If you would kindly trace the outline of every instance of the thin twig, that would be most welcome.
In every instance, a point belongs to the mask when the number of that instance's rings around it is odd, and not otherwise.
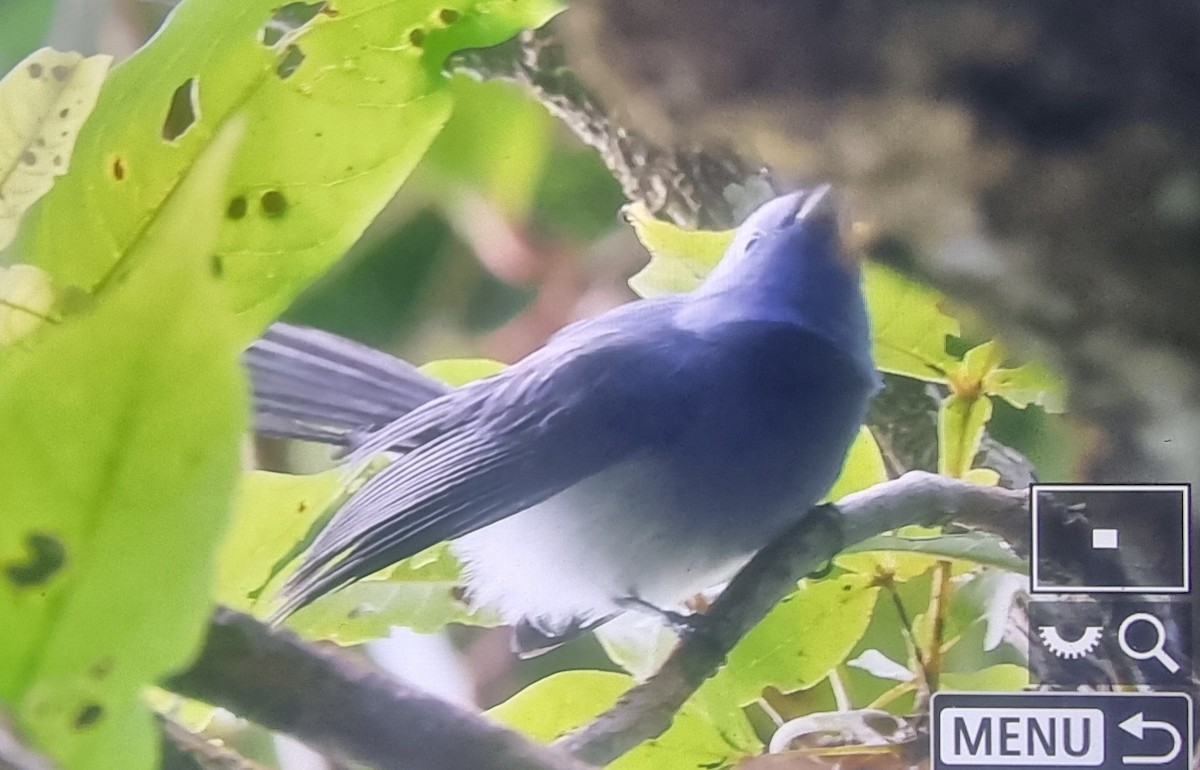
[[[162,736],[162,749],[161,770],[267,770],[264,766],[249,760],[232,750],[209,740],[202,736],[192,732],[174,720],[162,715],[157,715]]]

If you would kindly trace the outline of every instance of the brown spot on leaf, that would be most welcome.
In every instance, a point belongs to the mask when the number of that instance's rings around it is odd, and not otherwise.
[[[74,719],[74,726],[76,730],[83,730],[91,727],[98,723],[104,716],[104,709],[100,704],[94,703],[87,703],[80,708]]]
[[[124,180],[126,173],[122,158],[118,156],[112,160],[111,169],[112,175],[115,180],[120,181]]]
[[[70,108],[63,108],[59,113],[59,117],[63,119],[67,118],[70,113]]]
[[[36,79],[41,77],[44,71],[43,65],[36,63],[31,63],[28,68],[29,75]]]
[[[53,77],[60,82],[65,80],[69,76],[71,69],[65,65],[57,65],[52,70]]]
[[[441,22],[447,25],[454,24],[460,18],[461,14],[457,10],[450,8],[443,8],[438,13],[438,17]]]
[[[214,278],[222,278],[224,269],[223,258],[221,255],[213,254],[210,259],[210,272]]]
[[[27,552],[25,558],[8,562],[4,568],[5,577],[14,585],[20,588],[32,587],[44,584],[64,566],[66,551],[60,540],[53,535],[45,532],[29,532],[24,539]]]
[[[112,671],[115,665],[115,660],[111,657],[105,657],[93,664],[88,670],[88,674],[94,679],[101,680],[107,677]]]
[[[278,190],[270,190],[262,194],[260,204],[265,215],[272,218],[276,218],[280,217],[286,213],[288,206],[288,202],[284,195]]]
[[[29,150],[25,150],[21,156],[21,162],[27,165],[34,166],[37,161],[37,157],[35,153]]]
[[[227,207],[226,214],[227,218],[235,220],[242,219],[246,214],[248,210],[248,203],[246,197],[240,195],[231,199]]]
[[[411,45],[418,48],[422,47],[424,43],[426,35],[425,30],[421,28],[415,28],[409,33],[408,38]]]

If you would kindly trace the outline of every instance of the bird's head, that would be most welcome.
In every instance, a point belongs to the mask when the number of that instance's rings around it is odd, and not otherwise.
[[[813,189],[782,195],[762,205],[737,228],[735,237],[719,264],[694,293],[717,314],[793,323],[826,337],[865,362],[870,362],[870,334],[862,291],[860,265],[843,247],[835,201],[828,184]]]

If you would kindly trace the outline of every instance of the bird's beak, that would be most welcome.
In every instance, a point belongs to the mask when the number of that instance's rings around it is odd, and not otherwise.
[[[815,188],[805,197],[798,210],[795,218],[797,222],[823,220],[836,221],[836,203],[831,184],[824,184]]]

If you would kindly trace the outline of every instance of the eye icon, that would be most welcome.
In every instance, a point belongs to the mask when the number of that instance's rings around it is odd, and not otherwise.
[[[1071,640],[1065,639],[1054,626],[1039,626],[1038,633],[1044,646],[1052,653],[1061,659],[1077,659],[1094,651],[1101,641],[1103,629],[1099,626],[1087,626],[1077,639]]]

